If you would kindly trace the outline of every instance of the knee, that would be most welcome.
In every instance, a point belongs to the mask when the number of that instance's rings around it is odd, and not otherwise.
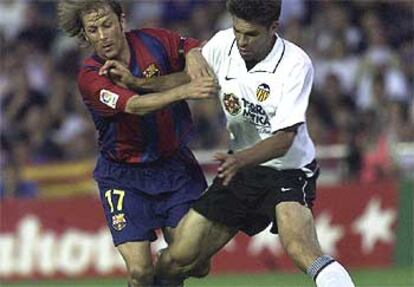
[[[175,277],[186,276],[188,275],[193,276],[191,274],[196,264],[197,260],[197,254],[192,252],[188,253],[189,252],[173,252],[167,249],[163,253],[159,259],[156,265],[157,272],[157,276],[166,277]]]
[[[132,267],[129,269],[129,273],[131,284],[131,286],[149,286],[152,284],[154,276],[154,270],[152,266],[134,266],[136,267]]]
[[[170,263],[179,267],[185,267],[193,265],[197,260],[199,253],[197,250],[187,250],[189,249],[184,250],[184,249],[180,250],[176,250],[172,249],[168,254]]]

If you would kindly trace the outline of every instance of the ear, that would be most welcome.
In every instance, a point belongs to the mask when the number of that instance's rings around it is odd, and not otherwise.
[[[84,29],[82,29],[82,36],[87,43],[90,44],[90,40],[87,35]]]
[[[270,29],[271,33],[274,34],[278,32],[279,28],[279,21],[275,21],[271,24]]]

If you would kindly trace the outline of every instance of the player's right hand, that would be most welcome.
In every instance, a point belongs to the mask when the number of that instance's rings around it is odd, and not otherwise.
[[[189,83],[183,86],[184,92],[186,96],[187,99],[191,99],[195,100],[200,99],[206,99],[215,97],[218,93],[220,87],[216,79],[213,77],[207,76],[209,77],[199,77],[195,79],[194,79]]]
[[[134,77],[130,71],[125,65],[118,61],[114,60],[107,60],[104,64],[100,69],[98,74],[102,76],[106,76],[110,79],[116,84],[125,88],[128,88],[133,80],[134,82]]]

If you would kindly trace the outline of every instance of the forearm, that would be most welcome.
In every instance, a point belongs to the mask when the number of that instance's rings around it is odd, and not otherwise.
[[[163,92],[156,93],[152,93],[142,96],[137,95],[130,98],[127,103],[125,110],[125,112],[138,115],[144,115],[151,112],[161,109],[170,104],[177,101],[184,100],[185,98],[182,86]]]
[[[177,72],[179,73],[174,73],[158,77],[148,78],[134,78],[128,86],[128,88],[134,91],[141,92],[162,92],[179,86],[190,82],[190,78],[186,72]]]
[[[295,132],[286,132],[280,131],[274,135],[264,140],[259,142],[253,146],[249,148],[239,151],[235,154],[241,161],[243,166],[248,166],[257,165],[265,162],[272,159],[277,158],[284,156],[289,149],[293,141],[295,136]]]

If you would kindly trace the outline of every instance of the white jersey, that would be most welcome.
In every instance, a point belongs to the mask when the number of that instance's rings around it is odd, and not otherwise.
[[[214,71],[221,85],[220,100],[227,119],[227,128],[230,134],[232,151],[248,148],[269,137],[279,130],[302,123],[299,127],[293,143],[287,153],[282,157],[270,160],[262,164],[278,169],[292,169],[302,168],[315,158],[315,147],[308,133],[306,123],[306,111],[312,86],[314,72],[310,58],[301,48],[288,41],[278,37],[271,51],[264,60],[248,71],[237,47],[233,29],[228,29],[217,33],[203,48],[202,53]]]

